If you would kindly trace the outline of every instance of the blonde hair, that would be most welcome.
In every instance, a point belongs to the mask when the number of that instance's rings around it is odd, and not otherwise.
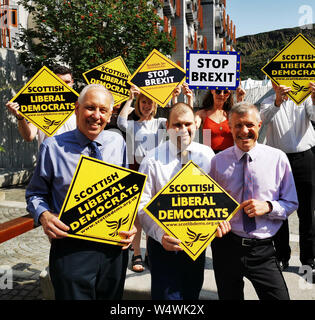
[[[142,93],[140,93],[137,97],[135,103],[135,114],[139,117],[143,116],[142,115],[140,111],[140,99],[142,99],[144,97],[149,100],[152,101],[154,109],[153,110],[151,114],[152,117],[156,117],[155,116],[157,112],[157,103],[153,101]]]

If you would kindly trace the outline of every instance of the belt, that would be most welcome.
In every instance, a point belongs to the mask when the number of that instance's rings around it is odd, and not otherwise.
[[[272,244],[273,240],[272,238],[261,239],[255,238],[244,238],[230,232],[227,236],[230,236],[231,239],[239,244],[244,247],[252,247],[270,244]]]

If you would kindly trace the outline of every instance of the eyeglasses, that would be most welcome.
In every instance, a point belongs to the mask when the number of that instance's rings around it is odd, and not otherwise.
[[[219,90],[215,90],[215,93],[218,95],[220,95],[222,92],[223,91],[224,94],[227,95],[225,94],[230,94],[230,91],[229,90]]]

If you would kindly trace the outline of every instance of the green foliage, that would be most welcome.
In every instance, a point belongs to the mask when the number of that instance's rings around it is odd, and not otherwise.
[[[242,80],[250,78],[259,80],[264,78],[265,74],[261,70],[267,63],[270,60],[288,44],[295,37],[301,32],[310,42],[315,43],[315,33],[314,35],[315,24],[312,29],[291,28],[272,31],[254,35],[244,36],[237,39],[236,51],[241,52],[242,66],[241,76]]]
[[[169,34],[160,31],[162,22],[155,9],[160,5],[160,1],[158,1],[136,0],[119,1],[115,0],[38,0],[32,1],[20,0],[20,4],[32,14],[35,27],[27,30],[23,29],[19,36],[20,42],[20,62],[26,67],[28,76],[32,76],[44,65],[50,67],[57,62],[69,65],[73,71],[75,81],[82,81],[82,73],[118,56],[122,57],[132,74],[154,48],[166,55],[171,55],[174,49],[175,41]]]

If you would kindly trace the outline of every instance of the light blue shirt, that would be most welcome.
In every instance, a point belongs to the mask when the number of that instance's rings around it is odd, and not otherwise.
[[[30,212],[34,219],[37,225],[41,213],[47,210],[59,214],[77,165],[81,155],[89,156],[90,152],[88,145],[91,141],[77,129],[52,137],[48,138],[40,145],[38,161],[32,178],[26,190],[27,211]],[[104,161],[110,163],[120,166],[125,166],[125,153],[126,145],[122,136],[115,132],[108,130],[101,132],[95,140],[98,145]]]
[[[298,203],[296,190],[290,164],[285,153],[280,150],[261,144],[257,143],[248,153],[252,160],[250,164],[253,180],[253,199],[264,201],[270,201],[273,208],[271,213],[255,217],[256,225],[256,229],[248,234],[243,229],[242,212],[240,209],[230,221],[233,233],[246,238],[255,238],[264,239],[274,236],[279,229],[283,220],[287,219],[289,215],[297,209]],[[243,188],[244,182],[242,157],[244,152],[235,145],[219,153],[212,159],[211,164],[210,176],[228,193],[238,202],[242,203]]]

